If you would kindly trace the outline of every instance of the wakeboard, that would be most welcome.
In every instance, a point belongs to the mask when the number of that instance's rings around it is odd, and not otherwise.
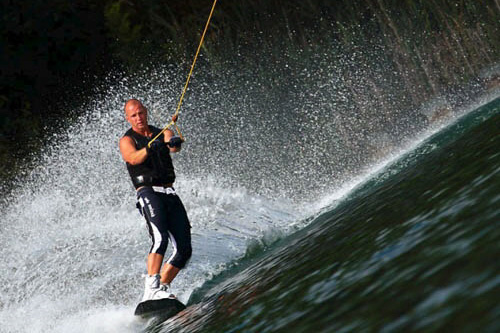
[[[186,306],[178,300],[174,298],[163,298],[165,299],[151,300],[147,300],[138,304],[134,314],[143,318],[160,317],[165,320],[175,315],[186,308]]]

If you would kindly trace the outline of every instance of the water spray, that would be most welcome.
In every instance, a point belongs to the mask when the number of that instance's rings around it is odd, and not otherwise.
[[[147,144],[150,149],[152,143],[161,135],[171,126],[173,125],[178,133],[181,140],[184,141],[184,139],[181,133],[179,128],[176,123],[183,99],[188,87],[193,71],[195,65],[208,28],[211,19],[217,2],[217,0],[214,0],[210,13],[208,18],[203,32],[194,58],[183,90],[179,100],[175,114],[172,117],[172,119],[162,131],[158,134]]]

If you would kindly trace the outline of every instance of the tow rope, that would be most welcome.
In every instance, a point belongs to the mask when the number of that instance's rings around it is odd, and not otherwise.
[[[193,71],[195,65],[200,51],[213,13],[217,2],[217,0],[214,0],[210,13],[208,18],[203,32],[194,58],[183,90],[178,103],[176,111],[172,117],[177,116],[179,113],[185,93],[186,93]],[[148,147],[151,147],[152,142],[154,141],[162,134],[171,126],[174,125],[177,132],[180,138],[184,141],[184,139],[175,121],[171,120],[165,128],[148,143]]]

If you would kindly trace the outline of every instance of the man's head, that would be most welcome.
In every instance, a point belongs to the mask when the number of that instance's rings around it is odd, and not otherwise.
[[[126,119],[130,124],[135,131],[140,132],[148,128],[147,117],[147,110],[138,99],[129,99],[125,104],[124,111],[125,109],[125,115]]]

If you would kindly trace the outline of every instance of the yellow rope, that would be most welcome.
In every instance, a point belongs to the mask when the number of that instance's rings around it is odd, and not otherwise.
[[[210,13],[208,18],[198,47],[189,73],[183,90],[179,101],[174,116],[178,116],[182,103],[183,99],[188,87],[192,73],[200,51],[203,43],[204,38],[206,34],[210,21],[216,5],[217,0],[214,0]],[[159,136],[171,126],[174,125],[181,139],[183,139],[182,135],[180,132],[178,127],[172,119],[165,128],[148,143],[148,146],[150,146],[152,142],[156,140]]]

